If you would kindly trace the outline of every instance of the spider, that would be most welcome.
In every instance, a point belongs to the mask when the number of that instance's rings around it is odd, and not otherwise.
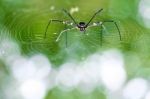
[[[67,10],[63,9],[63,11],[69,16],[72,21],[73,22],[69,21],[65,21],[56,19],[53,19],[49,20],[48,24],[45,30],[45,33],[44,38],[46,38],[47,31],[49,26],[51,23],[52,22],[56,22],[64,24],[65,26],[64,30],[62,30],[56,39],[56,43],[57,42],[59,41],[62,34],[64,33],[66,34],[65,37],[66,48],[67,46],[67,42],[68,44],[67,39],[67,32],[74,29],[79,29],[79,31],[82,31],[80,32],[86,34],[86,29],[90,27],[99,26],[100,28],[100,44],[102,47],[103,35],[103,30],[105,27],[104,28],[104,23],[106,23],[110,22],[114,24],[115,25],[119,35],[120,41],[122,40],[120,31],[118,26],[116,22],[112,20],[107,20],[103,21],[95,22],[91,24],[92,21],[98,13],[99,13],[104,9],[101,9],[94,13],[93,15],[87,23],[83,22],[81,22],[77,23],[77,22]],[[71,26],[71,28],[67,28],[67,26]]]

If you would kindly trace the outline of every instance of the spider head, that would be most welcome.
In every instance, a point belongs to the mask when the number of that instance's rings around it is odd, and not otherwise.
[[[81,31],[85,31],[86,26],[85,22],[79,22],[79,24],[77,25],[80,30]]]
[[[85,27],[85,22],[79,22],[78,26],[82,28],[83,27]]]

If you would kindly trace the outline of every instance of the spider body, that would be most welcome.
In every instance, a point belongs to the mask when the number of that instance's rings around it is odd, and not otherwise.
[[[68,31],[78,28],[82,33],[83,31],[85,35],[85,33],[87,28],[94,27],[96,26],[100,28],[100,43],[102,46],[103,34],[103,29],[105,29],[104,23],[113,23],[116,27],[116,28],[118,31],[120,40],[122,40],[121,38],[121,34],[118,26],[116,22],[112,20],[108,20],[95,22],[91,24],[91,22],[95,17],[98,13],[99,13],[104,9],[101,9],[94,13],[94,14],[91,18],[87,23],[83,22],[81,22],[77,23],[75,19],[73,18],[71,14],[64,9],[62,10],[69,16],[72,21],[70,24],[70,21],[64,21],[56,19],[54,19],[50,20],[47,26],[45,32],[45,36],[44,36],[46,39],[46,34],[49,26],[51,23],[52,22],[58,22],[64,24],[65,26],[64,30],[62,30],[56,39],[56,42],[58,42],[62,34],[64,33],[66,34],[65,39],[66,37],[66,48],[67,46],[67,37]],[[67,26],[72,26],[71,28],[67,28]]]
[[[85,23],[86,22],[78,22],[80,23],[76,26],[81,30],[79,31],[84,32],[87,27]]]

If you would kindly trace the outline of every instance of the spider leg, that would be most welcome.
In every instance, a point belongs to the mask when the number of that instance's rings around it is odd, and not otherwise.
[[[68,37],[67,33],[68,35],[67,30],[65,33],[65,40],[66,48],[67,48],[68,43],[67,40],[67,35]],[[67,29],[67,25],[65,25],[65,30]]]
[[[62,34],[71,30],[76,29],[77,29],[77,27],[73,27],[73,28],[62,30],[58,36],[56,40],[56,42],[58,42]]]
[[[102,22],[98,22],[94,23],[88,26],[87,28],[93,27],[100,26],[100,35],[99,33],[100,37],[100,44],[102,47],[103,39],[103,34],[104,24],[103,26]]]
[[[87,28],[88,26],[98,13],[99,13],[104,9],[101,9],[96,12],[94,14],[86,25]]]
[[[82,31],[85,33],[83,34],[86,34],[86,30]]]
[[[102,47],[103,39],[103,25],[100,25],[101,29],[100,33],[101,31],[100,36],[100,44]]]
[[[105,20],[107,21],[103,21],[102,24],[109,22],[115,23],[114,24],[116,27],[119,35],[120,41],[122,40],[121,33],[119,28],[116,22],[112,20]]]
[[[57,22],[67,25],[75,25],[72,23],[68,23],[68,21],[64,21],[55,19],[51,19],[51,21],[50,19],[46,27],[44,35],[44,38],[46,38],[48,27],[50,26],[51,22]]]
[[[51,21],[50,19],[46,27],[44,35],[44,38],[46,38],[47,31],[49,26],[51,23],[52,22],[58,22],[63,23],[63,21],[59,20],[55,19],[57,20],[53,19]]]
[[[75,24],[77,25],[77,22],[76,21],[68,11],[64,9],[62,9],[72,20],[74,23]]]
[[[112,20],[108,20],[106,21],[93,23],[92,25],[87,26],[87,28],[91,27],[100,26],[101,30],[100,35],[101,39],[100,37],[101,46],[102,46],[103,40],[103,29],[105,28],[104,23],[109,22],[113,22],[115,25],[117,29],[119,34],[120,40],[122,40],[121,34],[118,26],[116,22]]]

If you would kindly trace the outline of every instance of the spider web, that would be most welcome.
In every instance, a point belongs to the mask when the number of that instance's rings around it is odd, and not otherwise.
[[[145,43],[147,39],[142,39],[146,37],[144,35],[146,32],[143,28],[134,21],[129,19],[130,20],[120,20],[120,22],[117,22],[120,30],[121,32],[122,41],[120,41],[118,32],[114,24],[113,23],[109,23],[105,24],[105,28],[103,31],[103,38],[102,46],[99,44],[101,43],[100,38],[101,40],[100,34],[101,32],[100,27],[92,27],[87,29],[85,34],[77,30],[68,31],[68,38],[67,36],[68,46],[66,51],[65,40],[65,33],[62,35],[59,42],[55,42],[60,32],[60,31],[64,29],[64,25],[57,23],[53,23],[49,28],[47,34],[46,39],[44,39],[44,32],[49,19],[49,16],[55,16],[51,13],[47,13],[50,11],[46,10],[44,10],[40,11],[35,9],[31,11],[19,11],[12,14],[8,14],[5,20],[5,24],[10,32],[10,36],[16,39],[20,44],[22,48],[23,53],[27,54],[42,53],[40,52],[44,53],[50,57],[48,58],[50,58],[55,61],[59,59],[62,60],[66,54],[67,53],[71,54],[72,56],[79,57],[83,57],[89,54],[101,49],[110,48],[123,47],[123,49],[128,50],[129,50],[132,45],[133,48],[133,44],[135,47],[140,45],[136,45],[136,41],[141,41],[137,44],[145,44],[142,46],[147,47]],[[58,13],[58,17],[59,15],[61,20],[61,18],[60,13]],[[142,49],[141,46],[140,49]]]

